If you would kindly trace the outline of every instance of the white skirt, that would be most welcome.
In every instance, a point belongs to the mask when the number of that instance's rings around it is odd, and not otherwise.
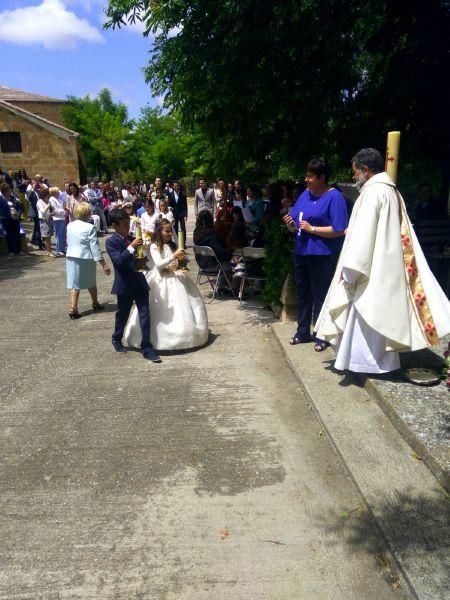
[[[194,348],[205,344],[208,340],[208,320],[205,306],[198,288],[184,271],[165,271],[161,275],[156,267],[145,274],[150,288],[150,337],[153,347],[158,350],[178,350]],[[135,306],[132,311],[124,333],[124,341],[128,346],[140,348],[141,334],[137,310]]]

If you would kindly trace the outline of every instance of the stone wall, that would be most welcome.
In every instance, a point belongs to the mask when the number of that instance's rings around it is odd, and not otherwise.
[[[54,123],[64,126],[62,115],[62,109],[65,103],[59,102],[45,102],[23,101],[10,101],[9,103],[48,120]]]
[[[66,140],[57,136],[51,132],[32,123],[0,107],[0,132],[10,131],[19,132],[21,135],[22,153],[0,153],[0,166],[7,171],[12,170],[16,171],[20,168],[24,168],[29,176],[33,177],[37,173],[48,178],[51,184],[62,187],[65,180],[79,181],[78,159],[76,138],[72,137]]]

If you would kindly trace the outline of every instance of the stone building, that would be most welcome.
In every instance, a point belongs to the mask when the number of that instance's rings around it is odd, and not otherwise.
[[[77,139],[79,134],[64,127],[61,114],[65,101],[6,87],[0,85],[0,165],[4,171],[25,169],[30,178],[38,173],[47,178],[52,185],[62,187],[65,180],[80,182],[80,170],[82,181],[85,170]]]

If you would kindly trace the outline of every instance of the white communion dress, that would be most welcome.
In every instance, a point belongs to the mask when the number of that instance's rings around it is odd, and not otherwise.
[[[149,300],[150,304],[150,336],[153,347],[158,350],[178,350],[194,348],[205,344],[208,339],[208,320],[205,305],[197,287],[185,271],[175,270],[177,262],[169,245],[165,244],[161,253],[155,243],[151,244],[148,253],[148,262],[149,270],[145,275],[150,288]],[[132,311],[124,333],[124,341],[128,346],[140,348],[141,333],[136,305]]]

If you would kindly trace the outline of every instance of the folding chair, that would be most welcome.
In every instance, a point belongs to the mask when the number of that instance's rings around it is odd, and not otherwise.
[[[251,275],[251,262],[256,259],[263,259],[265,256],[265,248],[260,248],[246,247],[242,249],[242,256],[244,260],[245,266],[245,270],[241,278],[239,293],[239,297],[240,307],[244,306],[243,305],[243,294],[245,286],[245,282],[248,280],[253,281],[265,281],[265,276],[261,275]],[[253,306],[246,304],[247,307],[252,308],[261,308],[258,306]]]
[[[231,282],[225,270],[223,265],[219,260],[215,252],[211,247],[194,245],[193,247],[195,256],[210,257],[214,259],[215,265],[207,268],[199,267],[196,284],[199,286],[208,283],[211,285],[212,291],[212,298],[208,303],[212,303],[220,285],[221,277],[223,275],[223,280],[232,293],[233,297],[236,297],[232,287]],[[201,281],[201,277],[206,277],[206,281]]]

